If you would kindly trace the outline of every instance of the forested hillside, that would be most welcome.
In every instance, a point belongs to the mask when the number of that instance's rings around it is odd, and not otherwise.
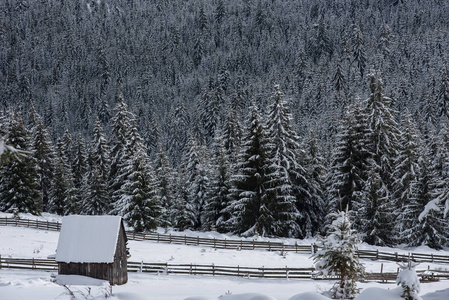
[[[16,211],[97,214],[120,214],[137,230],[149,230],[160,225],[253,235],[308,237],[321,232],[330,212],[348,209],[363,240],[375,245],[424,244],[437,248],[448,245],[449,177],[449,2],[441,0],[346,0],[342,1],[290,0],[139,1],[99,0],[61,1],[57,0],[29,1],[6,0],[0,3],[0,134],[9,146],[26,151],[18,155],[3,155],[1,162],[0,211]]]

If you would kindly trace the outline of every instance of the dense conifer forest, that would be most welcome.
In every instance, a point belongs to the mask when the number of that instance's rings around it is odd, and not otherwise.
[[[323,233],[332,213],[347,210],[354,227],[365,242],[376,245],[427,245],[434,248],[448,246],[449,232],[449,2],[442,0],[333,0],[327,1],[305,0],[215,0],[211,1],[149,0],[121,1],[117,0],[43,1],[4,0],[0,4],[0,134],[6,144],[21,151],[5,151],[0,161],[0,211],[71,214],[119,214],[138,231],[152,230],[158,226],[235,233],[245,235],[283,236],[303,238]]]

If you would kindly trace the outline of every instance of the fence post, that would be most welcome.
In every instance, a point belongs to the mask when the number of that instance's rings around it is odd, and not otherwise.
[[[47,222],[46,227],[48,231],[49,229],[49,221],[47,219],[47,221],[46,224]]]
[[[199,236],[197,236],[197,245],[199,245]]]
[[[255,240],[253,239],[252,243],[253,241],[253,251],[255,248]]]
[[[157,240],[158,244],[160,240],[160,235],[161,234],[157,233]]]
[[[395,252],[395,260],[398,261],[398,252]]]
[[[187,242],[186,235],[184,235],[184,245],[187,245]]]
[[[376,249],[376,260],[380,259],[379,258],[379,251],[380,250]]]
[[[171,245],[172,241],[172,236],[170,232],[169,237],[169,242]]]
[[[289,271],[287,265],[286,267],[286,278],[288,281],[289,277]]]
[[[30,223],[30,219],[27,219],[27,226],[29,229]]]
[[[271,244],[269,240],[268,243],[268,248],[270,249],[268,249],[271,253]]]
[[[237,267],[237,276],[240,276],[239,264]]]
[[[34,256],[32,259],[32,269],[35,269],[35,265]]]
[[[227,249],[226,238],[224,240],[224,249]]]
[[[141,261],[140,269],[140,273],[144,272],[143,271],[143,261]]]
[[[432,252],[431,254],[431,262],[435,261],[434,260],[434,257]]]
[[[214,236],[213,245],[214,249],[216,249],[216,239]]]
[[[214,277],[215,275],[215,268],[213,263],[212,265],[212,273]]]
[[[264,266],[262,266],[262,278],[264,278]]]

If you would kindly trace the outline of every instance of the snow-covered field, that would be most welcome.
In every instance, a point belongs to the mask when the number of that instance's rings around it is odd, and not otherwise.
[[[325,281],[219,277],[174,275],[155,275],[136,273],[129,273],[129,282],[122,286],[112,287],[113,296],[108,299],[177,299],[201,300],[208,299],[235,300],[263,300],[267,299],[288,300],[309,300],[322,299],[312,294],[297,295],[304,293],[314,293],[328,290],[334,282]],[[309,255],[288,253],[285,257],[276,252],[260,251],[215,250],[207,247],[162,244],[146,241],[128,241],[131,255],[130,261],[210,264],[235,266],[296,267],[310,267],[314,264]],[[66,288],[50,281],[52,272],[0,269],[0,299],[71,299]],[[59,232],[13,227],[0,227],[0,255],[23,258],[44,258],[55,253]],[[393,300],[400,299],[395,283],[381,284],[371,282],[358,284],[364,290],[357,300]],[[421,284],[421,294],[424,300],[449,300],[449,281],[438,282]],[[69,280],[69,284],[79,299],[104,298],[105,288],[90,283],[91,290],[89,295],[88,286],[77,285]],[[392,262],[369,261],[364,260],[367,271],[379,272],[382,262],[384,271],[396,271],[398,265]],[[379,251],[406,252],[411,251],[425,253],[438,252],[424,247],[404,250],[385,248]],[[423,263],[416,269],[438,268],[449,269],[449,265]],[[208,236],[224,237],[214,233],[194,233],[189,234]],[[43,218],[57,222],[57,217],[49,215]],[[368,245],[362,245],[362,249],[374,249]],[[449,252],[440,252],[439,254],[449,255]],[[255,297],[254,293],[258,293],[260,297]],[[0,214],[1,218],[7,214]]]

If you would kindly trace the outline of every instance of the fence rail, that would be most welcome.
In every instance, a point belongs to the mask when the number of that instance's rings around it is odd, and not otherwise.
[[[183,275],[222,276],[242,277],[251,278],[286,279],[303,279],[326,280],[335,280],[339,277],[322,277],[316,276],[315,268],[292,268],[287,266],[283,268],[261,267],[231,266],[216,265],[188,264],[153,263],[143,262],[128,262],[128,272],[137,272],[168,275],[172,274]],[[59,269],[54,259],[29,259],[5,257],[0,257],[0,269],[23,269],[34,270],[55,271]],[[417,271],[422,281],[449,280],[449,271],[427,269],[429,270],[419,270]],[[395,281],[397,276],[397,272],[390,272],[384,273],[368,273],[361,279],[365,281],[380,281],[382,282]]]
[[[212,247],[216,249],[259,250],[277,251],[282,253],[289,252],[312,254],[318,249],[315,244],[286,244],[278,242],[247,240],[233,240],[195,237],[191,236],[153,233],[138,233],[131,231],[127,231],[127,239],[140,241],[147,240],[155,242]],[[403,254],[369,250],[358,250],[357,253],[360,259],[383,260],[400,262],[409,260],[409,256],[412,261],[419,262],[449,263],[449,256],[432,254],[414,253]],[[42,221],[26,219],[4,218],[0,218],[0,226],[14,226],[57,231],[61,230],[61,223],[57,222]]]

